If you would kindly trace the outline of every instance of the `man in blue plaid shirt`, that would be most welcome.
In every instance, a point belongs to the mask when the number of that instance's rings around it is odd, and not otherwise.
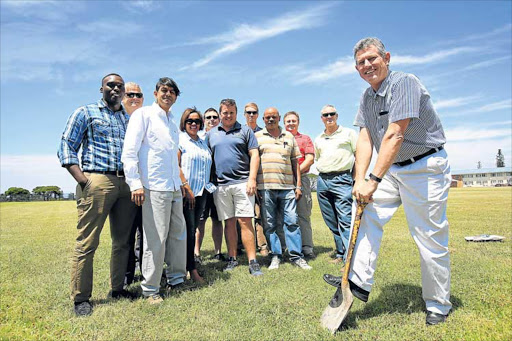
[[[112,242],[111,262],[110,263],[112,298],[133,298],[133,293],[123,290],[124,278],[129,252],[129,233],[136,211],[136,206],[131,200],[131,192],[125,180],[121,159],[124,138],[129,118],[121,104],[125,91],[123,78],[117,74],[109,74],[103,78],[101,87],[102,99],[95,103],[78,108],[69,118],[61,138],[58,154],[61,165],[66,168],[77,182],[76,192],[78,215],[77,237],[72,259],[71,290],[75,306],[74,311],[77,316],[86,316],[92,313],[91,297],[93,284],[93,258],[99,243],[100,234],[107,217],[109,217]],[[78,153],[81,148],[81,166],[78,158]]]

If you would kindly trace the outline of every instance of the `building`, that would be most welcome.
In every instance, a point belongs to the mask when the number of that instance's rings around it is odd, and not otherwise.
[[[492,187],[512,185],[512,167],[502,167],[498,168],[488,168],[474,169],[452,170],[452,178],[463,182],[464,186],[469,187]]]

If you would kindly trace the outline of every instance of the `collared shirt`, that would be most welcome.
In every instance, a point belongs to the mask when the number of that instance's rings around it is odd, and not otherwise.
[[[354,122],[355,126],[368,129],[372,142],[378,152],[380,148],[382,139],[390,123],[405,119],[411,119],[404,135],[404,140],[394,162],[400,162],[422,154],[433,148],[443,145],[447,141],[439,118],[431,100],[429,93],[416,76],[407,73],[390,71],[377,92],[370,87],[364,92],[360,102],[360,106]]]
[[[81,167],[83,171],[118,171],[123,170],[123,166],[121,162],[121,156],[129,115],[125,112],[123,106],[120,111],[113,112],[102,99],[95,103],[80,107],[70,116],[67,122],[66,127],[62,135],[58,153],[59,160],[62,166],[79,164],[78,155],[79,149],[82,148],[81,163]]]
[[[310,137],[297,132],[298,133],[294,136],[301,153],[301,157],[298,160],[299,166],[304,162],[306,154],[313,154],[314,156],[315,151],[313,143]]]
[[[251,128],[253,131],[255,133],[262,130],[262,128],[257,125],[256,125],[254,129]],[[247,123],[246,125],[248,126]]]
[[[203,191],[207,186],[212,187],[212,183],[209,183],[212,161],[210,151],[205,141],[200,137],[196,140],[192,139],[186,132],[182,132],[179,136],[179,146],[181,153],[181,168],[195,196],[199,196],[203,194]]]
[[[357,134],[353,129],[338,126],[338,129],[333,134],[329,135],[324,132],[315,139],[315,157],[317,170],[321,173],[327,173],[347,171],[352,169],[355,159],[354,154],[356,150]]]
[[[264,128],[255,134],[259,144],[260,162],[257,178],[257,186],[258,190],[269,189],[277,189],[279,190],[294,189],[295,185],[292,164],[292,160],[298,159],[301,155],[299,148],[293,135],[279,126],[280,132],[279,136],[274,137]]]
[[[144,187],[150,190],[159,191],[175,191],[180,190],[181,183],[179,166],[177,153],[179,148],[179,131],[173,120],[173,116],[171,112],[167,114],[156,102],[150,106],[146,106],[136,110],[132,115],[127,129],[122,158],[127,183],[132,191]]]
[[[232,128],[226,131],[221,124],[211,129],[207,134],[206,140],[209,147],[212,152],[212,156],[215,166],[216,174],[219,185],[235,184],[247,181],[250,171],[250,160],[249,151],[258,148],[258,143],[252,130],[246,125],[242,126],[237,120]]]

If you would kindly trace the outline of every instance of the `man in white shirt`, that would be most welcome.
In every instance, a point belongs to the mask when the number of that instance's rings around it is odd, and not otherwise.
[[[164,261],[167,265],[166,272],[168,287],[172,288],[183,283],[186,275],[186,233],[185,222],[182,209],[182,197],[180,171],[177,154],[179,147],[179,130],[173,119],[171,108],[180,92],[176,83],[170,78],[164,77],[159,79],[154,94],[156,101],[150,106],[142,107],[133,113],[126,133],[122,157],[127,182],[132,192],[132,199],[137,205],[142,206],[143,214],[144,252],[142,261],[144,279],[141,283],[143,294],[151,304],[162,303],[162,298],[159,294],[161,276]]]

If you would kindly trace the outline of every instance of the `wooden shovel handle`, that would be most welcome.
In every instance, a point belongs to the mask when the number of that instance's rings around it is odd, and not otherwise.
[[[358,235],[361,220],[364,209],[368,203],[364,202],[357,201],[357,207],[356,214],[349,243],[349,245],[343,274],[342,283],[348,284],[348,278],[351,268],[352,258],[353,252]]]

